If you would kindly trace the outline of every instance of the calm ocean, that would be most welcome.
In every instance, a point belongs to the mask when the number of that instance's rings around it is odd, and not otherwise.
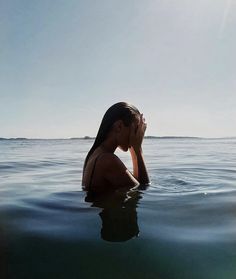
[[[147,189],[141,189],[128,193],[122,193],[94,200],[89,197],[81,190],[81,173],[85,156],[94,140],[0,140],[0,278],[15,279],[83,279],[87,278],[116,279],[236,279],[236,139],[197,139],[145,139],[143,147],[147,166],[152,183]],[[128,153],[118,152],[119,155],[129,168],[131,163]]]

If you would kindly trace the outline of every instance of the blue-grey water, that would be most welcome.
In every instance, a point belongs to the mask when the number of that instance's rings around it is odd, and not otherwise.
[[[145,139],[143,147],[147,166],[152,183],[148,188],[125,193],[121,192],[105,197],[95,199],[88,197],[81,187],[81,173],[85,156],[93,140],[0,140],[0,278],[15,279],[89,278],[181,279],[236,279],[236,139]],[[117,153],[129,168],[131,165],[129,153]]]

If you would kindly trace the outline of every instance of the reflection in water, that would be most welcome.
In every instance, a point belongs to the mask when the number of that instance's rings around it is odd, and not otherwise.
[[[102,221],[101,236],[103,240],[114,242],[119,242],[126,241],[134,237],[137,237],[139,233],[138,221],[136,208],[139,200],[142,198],[141,193],[138,189],[136,190],[132,190],[124,191],[124,190],[102,195],[94,195],[88,192],[85,201],[92,203],[92,207],[97,207],[103,209],[99,214]]]

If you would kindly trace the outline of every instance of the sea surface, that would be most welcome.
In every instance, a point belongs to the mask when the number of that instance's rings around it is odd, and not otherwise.
[[[84,158],[92,144],[93,139],[55,140],[0,140],[0,278],[15,279],[75,279],[94,278],[131,279],[236,279],[236,138],[220,139],[205,139],[172,138],[168,139],[145,139],[143,145],[144,154],[152,185],[129,192],[121,191],[114,194],[95,199],[87,196],[81,187],[81,177]],[[129,153],[116,153],[130,169],[131,165]]]

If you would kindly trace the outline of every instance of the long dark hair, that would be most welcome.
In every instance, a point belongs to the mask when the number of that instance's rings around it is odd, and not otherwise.
[[[120,102],[113,105],[108,109],[104,115],[101,123],[96,137],[93,145],[89,151],[85,160],[83,173],[85,169],[89,158],[92,154],[96,148],[102,144],[106,138],[114,123],[118,120],[122,120],[125,126],[130,126],[133,120],[134,121],[136,117],[136,116],[140,114],[140,113],[136,107],[132,105],[125,102]]]

